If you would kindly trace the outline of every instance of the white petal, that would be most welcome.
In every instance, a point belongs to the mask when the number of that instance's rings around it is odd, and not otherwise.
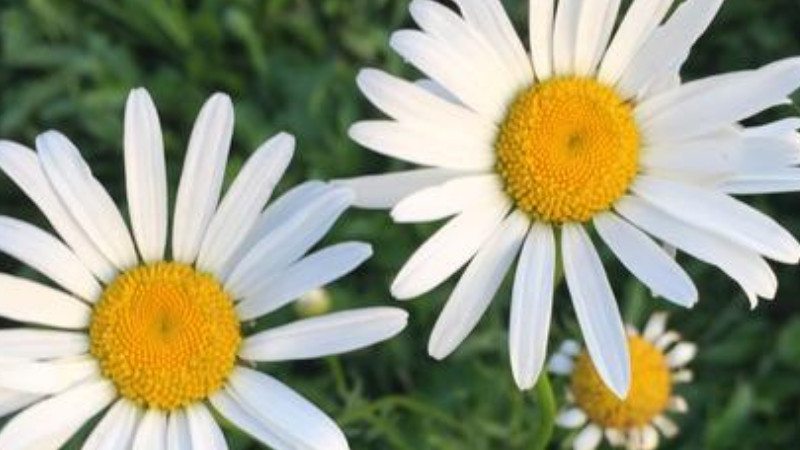
[[[495,161],[495,155],[493,149],[493,140],[485,138],[479,131],[465,128],[458,129],[436,128],[418,128],[402,123],[383,120],[371,120],[355,123],[349,130],[349,137],[361,145],[386,156],[421,165],[457,170],[486,170],[491,168]]]
[[[681,337],[677,332],[673,331],[667,331],[652,342],[657,349],[664,351],[670,346],[675,343],[679,341]]]
[[[612,213],[608,212],[595,216],[593,222],[597,231],[600,236],[626,268],[658,295],[686,307],[691,307],[697,302],[698,296],[697,290],[688,274],[657,244],[637,228]]]
[[[301,257],[327,233],[342,213],[348,208],[352,201],[354,194],[345,188],[334,188],[319,196],[311,203],[270,232],[247,253],[236,265],[229,276],[225,280],[225,286],[233,293],[235,298],[245,298],[257,294],[266,276],[278,272]]]
[[[554,73],[559,76],[567,76],[574,75],[574,66],[578,23],[580,15],[581,5],[584,0],[559,0],[555,18],[553,42],[553,51]]]
[[[568,287],[581,329],[583,333],[589,353],[601,378],[618,397],[625,398],[630,386],[630,362],[625,331],[616,301],[600,259],[588,235],[581,225],[567,224],[562,227],[562,248],[564,269]]]
[[[727,237],[769,258],[786,263],[797,263],[800,258],[800,245],[791,234],[769,217],[745,204],[719,192],[647,176],[641,176],[634,183],[632,187],[633,192],[657,205],[664,210],[695,226]]]
[[[501,201],[506,195],[503,190],[502,182],[496,174],[486,174],[455,178],[440,185],[423,189],[403,199],[392,209],[391,214],[394,221],[400,223],[433,221],[443,219],[460,213],[475,206]]]
[[[234,267],[245,256],[266,236],[294,216],[300,213],[320,196],[324,194],[330,190],[330,186],[320,181],[308,181],[297,186],[281,196],[274,202],[270,204],[260,216],[244,240],[237,248],[223,269],[218,272],[217,276],[222,279],[227,278]]]
[[[189,428],[189,423],[186,409],[180,409],[171,412],[167,418],[166,445],[166,450],[192,450],[192,440]]]
[[[168,219],[168,206],[167,177],[165,164],[164,147],[160,123],[157,111],[149,94],[144,88],[131,90],[126,105],[124,138],[125,172],[129,210],[133,234],[136,240],[142,259],[148,263],[163,260],[167,237]]]
[[[0,141],[0,170],[4,171],[37,206],[60,236],[73,250],[79,258],[97,277],[106,282],[112,281],[117,271],[91,241],[84,231],[70,214],[61,202],[43,171],[35,152],[23,146],[7,141]]]
[[[289,267],[285,271],[268,278],[256,294],[243,300],[236,309],[240,320],[251,320],[276,310],[295,300],[304,294],[319,288],[348,274],[361,264],[372,255],[371,245],[353,242],[334,245],[318,251],[302,259]]]
[[[697,352],[697,346],[694,344],[686,342],[681,342],[674,347],[667,355],[667,360],[670,368],[679,368],[689,363],[695,356]]]
[[[563,341],[559,347],[557,351],[560,353],[570,357],[574,357],[580,354],[581,350],[582,350],[580,344],[574,340],[570,339],[566,339],[568,340]]]
[[[689,0],[681,5],[664,25],[654,32],[640,49],[627,67],[617,85],[617,89],[626,97],[634,97],[638,92],[647,87],[654,78],[680,63],[686,56],[694,44],[707,29],[722,4],[723,0]]]
[[[672,379],[674,384],[687,383],[691,383],[694,379],[694,375],[692,371],[687,369],[683,369],[677,371],[672,374]]]
[[[598,447],[602,439],[602,430],[597,426],[593,424],[590,424],[577,435],[573,443],[573,450],[593,450]]]
[[[217,274],[227,263],[238,247],[256,223],[260,214],[276,186],[290,163],[294,151],[295,143],[294,137],[285,133],[280,133],[263,144],[248,160],[227,192],[207,229],[196,264],[199,270]]]
[[[467,128],[479,130],[489,139],[497,132],[495,125],[478,114],[425,88],[424,84],[414,83],[375,69],[364,69],[358,75],[356,80],[360,89],[375,106],[388,115],[398,121],[420,127],[443,127],[453,129],[460,129]]]
[[[89,302],[94,302],[101,296],[102,289],[99,283],[73,252],[52,235],[34,226],[12,218],[0,216],[0,251],[10,255],[43,274],[75,295]]]
[[[148,409],[139,423],[135,435],[132,450],[167,450],[167,417],[165,413],[156,409]]]
[[[573,408],[560,412],[556,418],[556,424],[561,427],[571,429],[583,426],[587,420],[586,414],[580,408]]]
[[[392,295],[399,299],[413,298],[426,293],[440,284],[469,261],[500,223],[510,207],[508,200],[500,204],[468,210],[451,220],[423,244],[407,261],[393,282],[391,289]]]
[[[598,80],[608,85],[615,85],[638,51],[645,43],[651,34],[661,22],[675,0],[663,0],[647,1],[639,0],[632,2],[602,61],[598,75]]]
[[[139,407],[125,399],[121,399],[112,406],[92,432],[83,445],[82,450],[128,449],[132,444],[135,430],[141,415],[141,411]]]
[[[576,34],[574,61],[574,70],[576,75],[583,76],[593,75],[597,67],[598,62],[605,51],[614,25],[616,21],[620,5],[620,0],[585,0],[581,2]]]
[[[533,387],[545,363],[552,310],[556,256],[556,247],[552,229],[549,225],[537,222],[532,227],[528,234],[523,247],[516,271],[513,288],[509,330],[509,345],[512,370],[517,386],[521,389],[529,389]]]
[[[363,348],[388,339],[400,333],[407,325],[408,313],[397,308],[373,307],[341,312],[303,320],[287,325],[267,330],[247,338],[238,354],[244,360],[263,361],[283,361],[316,358],[344,353]]]
[[[508,71],[514,73],[518,83],[518,88],[524,88],[533,81],[533,72],[526,52],[519,37],[514,28],[508,15],[499,0],[455,0],[467,22],[474,26],[482,35],[486,36],[492,46],[500,55]]]
[[[440,41],[424,33],[413,30],[402,30],[391,34],[390,45],[397,53],[427,76],[437,82],[458,98],[464,104],[495,123],[499,123],[504,116],[508,101],[516,93],[514,87],[496,83],[496,74],[474,62],[469,54],[460,54],[454,52]],[[493,89],[484,89],[488,85]]]
[[[101,375],[99,367],[94,359],[89,357],[82,357],[73,359],[42,362],[28,362],[0,364],[0,388],[37,394],[52,394],[59,393],[87,379],[99,379]]]
[[[624,432],[618,429],[608,428],[605,431],[605,435],[611,446],[616,447],[624,447],[628,444],[628,439]]]
[[[38,401],[42,396],[40,395],[0,389],[0,417],[4,417],[30,405]]]
[[[488,240],[483,244],[475,257],[468,266],[441,313],[432,332],[428,347],[429,354],[437,359],[443,359],[455,350],[477,324],[494,297],[511,265],[518,254],[529,228],[529,220],[523,213],[514,212],[499,226]]]
[[[70,329],[82,329],[88,326],[91,315],[91,311],[87,305],[62,292],[32,281],[0,273],[0,290],[3,298],[0,298],[0,316],[13,320]]]
[[[274,433],[282,440],[291,444],[293,448],[300,448],[334,450],[345,450],[349,448],[344,434],[332,420],[307,400],[273,378],[255,371],[239,367],[230,376],[230,386],[237,399]]]
[[[500,46],[494,40],[498,37],[494,29],[496,22],[492,16],[495,5],[499,9],[499,13],[508,21],[500,4],[494,5],[495,0],[476,2],[472,0],[456,0],[460,5],[465,19],[443,5],[429,0],[414,0],[409,7],[411,15],[423,31],[437,39],[440,45],[457,55],[470,55],[470,64],[490,72],[498,85],[511,86],[513,91],[527,87],[533,78],[525,52],[520,53],[521,58],[517,59],[507,46]],[[511,36],[522,47],[512,28]]]
[[[415,85],[436,96],[448,102],[461,106],[465,106],[459,99],[440,84],[434,80],[427,78],[421,78],[414,81]],[[463,108],[467,111],[473,112],[467,108]]]
[[[193,450],[226,450],[228,447],[224,437],[220,428],[208,410],[201,402],[188,407],[186,410],[191,438],[191,444],[190,448]]]
[[[744,131],[748,136],[759,137],[792,137],[796,136],[796,131],[800,129],[800,117],[790,117],[772,122],[765,125],[748,127]]]
[[[679,433],[679,429],[676,423],[670,419],[665,416],[661,415],[654,418],[653,421],[654,425],[658,428],[665,437],[670,438],[674,437]]]
[[[642,98],[650,98],[678,88],[683,81],[678,69],[674,70],[669,70],[656,77],[652,82],[645,90],[642,95]]]
[[[87,334],[83,333],[69,332],[28,328],[0,329],[0,357],[5,358],[46,359],[77,355],[87,353],[89,349],[89,339]]]
[[[718,189],[730,195],[752,195],[795,192],[800,191],[800,169],[796,168],[785,168],[781,169],[757,172],[737,174],[726,177],[719,184]]]
[[[649,341],[654,342],[666,332],[666,323],[668,318],[668,314],[663,312],[659,312],[653,314],[649,319],[645,326],[643,333],[643,337]]]
[[[676,171],[713,177],[723,174],[754,173],[781,170],[800,163],[800,143],[780,138],[747,136],[741,133],[731,133],[726,136],[693,139],[678,143],[670,143],[646,149],[642,154],[641,164],[657,171]]]
[[[51,184],[72,216],[98,248],[116,267],[123,270],[135,265],[138,260],[132,239],[122,216],[108,193],[93,175],[90,168],[76,147],[63,134],[53,131],[37,136],[36,143],[41,165]]]
[[[686,400],[682,397],[678,396],[674,396],[669,399],[668,409],[671,411],[682,413],[688,412],[688,404]]]
[[[356,194],[353,206],[361,208],[380,209],[388,209],[393,207],[401,200],[419,190],[445,182],[453,178],[463,175],[463,173],[446,169],[417,169],[406,171],[397,172],[381,175],[371,175],[354,178],[334,180],[333,184],[351,188]]]
[[[0,448],[5,450],[43,448],[58,448],[62,445],[87,422],[100,411],[113,401],[116,395],[112,383],[105,380],[99,380],[75,387],[63,393],[40,402],[30,407],[13,417],[0,432]]]
[[[644,136],[648,143],[672,142],[702,135],[751,116],[784,101],[786,97],[800,86],[800,57],[776,62],[754,71],[742,72],[713,77],[687,84],[643,102],[637,106],[635,113]]]
[[[642,450],[652,450],[658,447],[659,438],[657,430],[653,426],[647,425],[641,429],[640,441],[639,445]]]
[[[557,353],[551,357],[548,363],[548,371],[555,374],[560,375],[566,376],[571,374],[574,368],[574,360],[570,357],[561,353]]]
[[[248,408],[246,404],[238,399],[235,394],[227,390],[220,390],[209,397],[210,402],[220,414],[236,426],[269,447],[278,450],[293,450],[292,446],[284,441],[269,429],[269,425],[258,419],[255,412]]]
[[[733,242],[717,234],[689,224],[661,210],[649,203],[637,197],[627,196],[618,201],[615,208],[621,215],[657,238],[664,240],[696,258],[717,266],[738,283],[749,296],[753,294],[767,298],[774,297],[777,287],[777,279],[767,263],[755,252],[744,248]]]
[[[176,200],[172,236],[172,247],[173,257],[177,262],[192,263],[198,254],[200,246],[217,205],[223,181],[233,130],[234,115],[233,106],[229,97],[223,94],[214,94],[203,106],[197,118],[193,129],[185,158]]]
[[[529,32],[532,62],[534,66],[536,78],[540,80],[545,80],[549,78],[553,75],[553,56],[552,52],[553,46],[554,10],[554,0],[530,0],[529,7]]]

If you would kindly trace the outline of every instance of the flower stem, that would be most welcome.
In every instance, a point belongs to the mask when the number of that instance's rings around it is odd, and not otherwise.
[[[540,421],[538,429],[533,442],[532,449],[537,450],[545,450],[550,442],[554,429],[556,414],[556,402],[547,371],[543,371],[539,378],[535,387],[535,395],[539,405],[540,411]]]

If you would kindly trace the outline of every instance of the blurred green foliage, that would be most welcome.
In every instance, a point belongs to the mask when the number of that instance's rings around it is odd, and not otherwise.
[[[355,120],[377,114],[356,91],[354,77],[361,66],[377,66],[414,77],[413,72],[387,50],[390,31],[410,24],[404,0],[0,0],[0,136],[31,145],[37,134],[54,127],[72,137],[116,199],[124,200],[121,152],[122,107],[129,88],[147,86],[159,107],[165,134],[171,185],[175,187],[191,124],[203,100],[213,91],[230,92],[236,105],[237,121],[229,174],[233,175],[253,148],[280,129],[296,133],[300,148],[282,190],[307,178],[322,179],[401,169],[403,164],[369,154],[346,139],[347,126]],[[508,369],[507,340],[508,290],[506,286],[469,340],[445,364],[432,361],[426,354],[427,337],[453,283],[407,305],[413,323],[401,337],[381,346],[343,357],[314,362],[263,366],[318,404],[344,427],[354,449],[525,449],[536,433],[537,409],[532,395],[516,391]],[[742,294],[719,272],[681,256],[697,282],[703,299],[693,311],[681,311],[650,295],[610,257],[608,267],[627,320],[640,326],[653,308],[673,310],[671,324],[701,346],[695,382],[680,389],[692,405],[689,415],[677,418],[683,433],[663,448],[698,449],[793,449],[800,440],[800,278],[795,267],[778,267],[781,286],[778,298],[751,312]],[[800,21],[797,0],[729,0],[711,29],[698,45],[685,70],[686,79],[751,67],[800,53]],[[431,226],[392,226],[384,213],[355,211],[339,224],[331,240],[355,239],[373,241],[377,254],[363,268],[331,289],[335,308],[392,303],[387,286],[400,265],[432,230]],[[800,209],[794,195],[752,200],[800,236]],[[42,219],[9,180],[0,177],[0,212],[42,223]],[[564,287],[558,293],[551,347],[564,338],[579,335]],[[505,0],[520,31],[525,30],[526,0]],[[228,435],[233,449],[260,448],[246,436],[229,429]],[[8,259],[1,259],[1,269],[35,276]],[[569,435],[560,429],[551,448],[567,447]],[[261,327],[293,318],[289,307]],[[557,395],[563,398],[563,384],[557,384]]]

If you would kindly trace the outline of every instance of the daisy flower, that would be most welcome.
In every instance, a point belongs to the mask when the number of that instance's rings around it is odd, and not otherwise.
[[[588,354],[575,341],[565,341],[549,362],[549,371],[569,378],[569,386],[567,394],[569,405],[558,415],[556,422],[559,426],[570,429],[580,429],[573,442],[574,450],[594,450],[601,442],[604,434],[611,446],[626,448],[630,450],[651,450],[657,447],[659,440],[659,432],[669,439],[678,433],[678,426],[664,414],[668,412],[685,413],[688,409],[686,400],[673,392],[674,385],[691,381],[692,372],[684,367],[694,358],[697,350],[694,344],[682,341],[676,332],[666,330],[667,314],[655,313],[649,320],[642,334],[632,328],[628,328],[628,344],[630,348],[632,379],[630,391],[626,399],[621,400],[603,384]]]
[[[439,360],[453,352],[477,324],[513,263],[518,259],[511,302],[509,345],[514,378],[521,389],[532,388],[544,363],[557,265],[562,265],[572,302],[590,354],[602,379],[622,398],[631,384],[627,341],[615,298],[590,233],[592,229],[625,267],[660,296],[690,308],[699,297],[691,278],[661,246],[662,242],[721,269],[741,286],[754,306],[758,298],[774,298],[778,281],[765,259],[797,264],[800,244],[776,222],[731,195],[800,190],[798,122],[796,118],[747,129],[737,122],[783,102],[800,84],[800,58],[784,60],[759,69],[725,74],[683,84],[678,74],[681,65],[722,4],[722,0],[686,0],[671,15],[673,0],[634,0],[616,29],[620,0],[532,0],[530,4],[530,54],[525,49],[498,0],[455,0],[458,11],[429,0],[414,0],[409,8],[421,30],[402,30],[391,35],[391,47],[428,78],[412,83],[378,70],[366,69],[356,78],[363,94],[392,119],[354,123],[349,136],[370,150],[426,168],[342,181],[357,190],[357,206],[390,209],[395,222],[449,221],[413,254],[393,281],[392,294],[404,300],[425,294],[467,266],[431,333],[428,351]]]
[[[36,152],[11,142],[0,141],[0,167],[41,210],[60,237],[25,222],[0,216],[0,251],[18,259],[51,280],[59,288],[0,273],[0,316],[26,325],[0,331],[0,417],[19,411],[0,432],[0,449],[58,449],[95,416],[105,411],[82,449],[227,449],[225,439],[214,418],[217,414],[274,449],[347,449],[348,443],[339,427],[314,405],[276,379],[252,369],[256,362],[301,360],[342,353],[382,341],[403,330],[407,314],[396,308],[367,308],[308,319],[247,335],[243,326],[352,271],[372,254],[369,245],[355,242],[330,246],[306,255],[348,207],[354,195],[346,189],[311,181],[294,189],[263,209],[294,154],[294,138],[284,132],[265,142],[250,158],[219,201],[233,129],[233,107],[227,95],[214,94],[203,107],[192,132],[177,195],[172,225],[171,258],[165,256],[168,237],[168,187],[160,124],[155,108],[147,92],[137,88],[127,98],[124,145],[127,194],[132,234],[114,203],[73,144],[59,132],[49,131],[36,138]]]

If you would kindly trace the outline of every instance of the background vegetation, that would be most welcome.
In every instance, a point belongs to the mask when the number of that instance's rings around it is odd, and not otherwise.
[[[401,169],[404,165],[372,155],[346,139],[348,124],[376,113],[357,92],[353,77],[362,66],[380,66],[396,73],[414,75],[387,47],[389,31],[410,24],[404,0],[0,0],[0,137],[31,144],[38,133],[55,127],[73,138],[117,200],[124,200],[121,149],[122,108],[129,88],[147,86],[158,105],[165,131],[171,186],[176,185],[188,135],[197,110],[211,91],[225,91],[235,99],[237,122],[229,174],[234,174],[248,154],[263,140],[279,130],[289,130],[299,137],[299,150],[282,190],[310,177],[324,179]],[[511,379],[506,346],[509,293],[506,287],[466,344],[443,364],[432,361],[425,353],[428,334],[451,286],[404,305],[412,315],[412,325],[401,337],[385,345],[337,359],[307,363],[267,365],[263,367],[317,403],[344,427],[354,449],[525,449],[536,432],[538,411],[532,395],[517,392]],[[662,300],[654,299],[615,262],[608,263],[626,319],[640,326],[652,309],[675,310],[670,323],[702,348],[695,365],[696,381],[680,390],[690,401],[691,413],[678,419],[683,433],[664,447],[686,449],[794,449],[800,440],[800,279],[796,267],[777,267],[781,285],[778,298],[751,312],[742,294],[718,271],[681,256],[701,289],[701,303],[692,311],[678,311]],[[725,71],[755,67],[778,58],[800,54],[800,17],[797,0],[729,0],[710,31],[698,45],[684,73],[689,79]],[[340,223],[332,240],[355,239],[373,241],[377,254],[362,269],[331,289],[335,309],[392,303],[387,286],[401,264],[430,232],[432,227],[392,226],[385,213],[356,211]],[[795,195],[752,200],[800,236],[800,206]],[[0,176],[0,213],[43,223],[41,217],[8,180]],[[564,288],[558,292],[552,345],[579,332]],[[527,0],[505,0],[520,30],[525,30]],[[246,436],[228,432],[233,449],[261,448]],[[26,272],[10,259],[1,259],[2,271]],[[289,308],[270,320],[271,324],[289,321],[295,312]],[[558,430],[552,449],[564,446],[570,436]]]

